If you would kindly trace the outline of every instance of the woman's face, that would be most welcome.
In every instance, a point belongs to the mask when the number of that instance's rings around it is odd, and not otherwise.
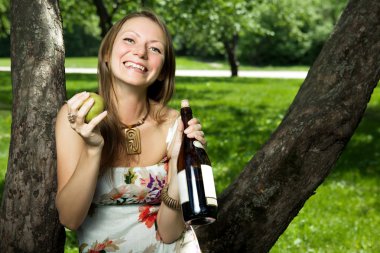
[[[148,18],[142,17],[136,17],[126,21],[116,36],[111,54],[111,68],[114,76],[117,82],[121,82],[136,86],[148,87],[151,84],[159,77],[164,64],[166,43],[165,35],[160,26]]]

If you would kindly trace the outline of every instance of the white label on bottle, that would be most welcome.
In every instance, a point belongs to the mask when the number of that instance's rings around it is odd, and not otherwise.
[[[207,196],[206,201],[207,205],[218,206],[217,201],[217,199],[213,198],[208,198]]]
[[[217,201],[214,179],[213,174],[212,167],[208,165],[203,164],[201,165],[202,175],[203,181],[206,199],[208,204],[217,206]]]
[[[193,140],[193,145],[196,147],[204,149],[203,145],[202,144],[202,143],[197,140],[195,140],[194,142]]]
[[[187,182],[186,175],[186,173],[184,169],[177,174],[178,176],[178,182],[179,188],[180,200],[181,204],[186,203],[184,202],[189,202],[189,198]]]
[[[191,178],[193,194],[194,213],[196,214],[200,213],[201,210],[200,207],[198,192],[197,193],[196,179],[194,173],[194,169],[191,165]]]

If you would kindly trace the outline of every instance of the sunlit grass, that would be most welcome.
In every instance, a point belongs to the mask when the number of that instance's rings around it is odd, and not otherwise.
[[[317,190],[315,195],[308,200],[304,207],[275,245],[271,251],[275,253],[280,252],[380,252],[378,237],[380,233],[380,187],[378,183],[380,176],[380,108],[380,89],[376,88],[365,115],[355,134],[329,177]],[[177,81],[177,91],[170,105],[178,110],[181,98],[189,98],[195,116],[201,120],[208,142],[208,151],[213,165],[217,188],[219,193],[236,177],[281,121],[288,107],[301,84],[301,80],[258,79],[238,78],[195,78],[179,77]],[[10,137],[11,113],[10,109],[11,97],[9,73],[0,73],[0,158],[0,188],[4,183],[3,178],[5,174]],[[96,90],[96,76],[71,74],[67,76],[68,97],[81,90]],[[74,233],[68,232],[66,252],[77,252]]]
[[[0,58],[0,66],[10,66],[11,65],[11,61],[10,58]]]

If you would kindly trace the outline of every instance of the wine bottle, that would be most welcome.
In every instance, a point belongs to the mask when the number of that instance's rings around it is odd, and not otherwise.
[[[212,223],[216,220],[218,207],[217,202],[214,179],[210,161],[201,143],[194,138],[189,138],[185,135],[183,135],[182,145],[179,154],[177,167],[178,171],[178,180],[180,196],[180,200],[182,207],[183,216],[186,223],[192,225],[203,225]],[[187,100],[183,100],[181,104],[181,116],[185,130],[188,126],[188,122],[192,117],[192,111]]]

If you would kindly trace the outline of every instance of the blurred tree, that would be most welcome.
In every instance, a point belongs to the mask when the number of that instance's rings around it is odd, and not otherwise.
[[[241,50],[239,54],[244,62],[255,65],[281,65],[310,64],[315,60],[328,36],[331,32],[347,0],[312,0],[308,1],[298,0],[265,0],[258,7],[261,14],[260,24],[270,33],[256,35],[248,31],[243,37],[241,43]]]
[[[141,5],[135,1],[119,0],[87,0],[83,1],[67,0],[61,0],[60,5],[63,21],[64,35],[66,51],[66,56],[96,56],[100,42],[114,22],[121,18],[129,12],[138,8]]]
[[[336,22],[347,0],[275,0],[245,1],[235,0],[227,1],[215,0],[211,1],[165,0],[142,0],[138,1],[116,0],[87,0],[83,1],[67,0],[60,0],[60,6],[64,23],[64,34],[67,56],[95,56],[101,39],[111,24],[131,11],[146,8],[152,9],[161,15],[167,22],[173,36],[177,53],[183,55],[198,56],[203,59],[226,58],[230,64],[232,73],[237,73],[239,61],[256,65],[276,65],[311,64],[318,54]],[[0,0],[0,56],[9,56],[9,3],[5,0]],[[8,29],[8,36],[1,32]]]
[[[54,253],[63,252],[64,246],[65,231],[58,221],[58,213],[55,207],[56,181],[56,170],[54,124],[57,113],[65,98],[64,55],[64,48],[62,34],[62,26],[58,1],[48,0],[33,1],[27,0],[12,0],[10,4],[11,27],[12,91],[13,96],[12,115],[11,142],[3,195],[0,211],[0,246],[1,252],[11,253],[28,252],[49,252]]]
[[[63,23],[64,39],[66,56],[96,56],[100,42],[100,29],[98,25],[99,21],[98,17],[96,13],[96,8],[90,0],[81,1],[69,0],[62,0],[59,2]]]
[[[111,8],[107,8],[104,1],[102,0],[94,0],[92,1],[96,8],[96,12],[99,18],[99,26],[101,29],[101,37],[104,37],[113,24],[113,17],[118,10],[122,2],[127,2],[125,1],[117,0],[111,1],[112,5],[111,4]]]
[[[237,76],[239,63],[237,54],[236,54],[239,38],[243,30],[248,30],[257,33],[261,33],[265,32],[257,21],[260,13],[256,11],[257,2],[253,1],[237,0],[226,1],[222,0],[205,1],[201,0],[177,0],[175,1],[160,1],[161,5],[155,10],[162,15],[172,27],[171,31],[175,31],[174,36],[177,41],[183,49],[190,51],[190,55],[195,55],[197,54],[204,55],[216,53],[220,55],[223,51],[229,61],[232,76]]]

